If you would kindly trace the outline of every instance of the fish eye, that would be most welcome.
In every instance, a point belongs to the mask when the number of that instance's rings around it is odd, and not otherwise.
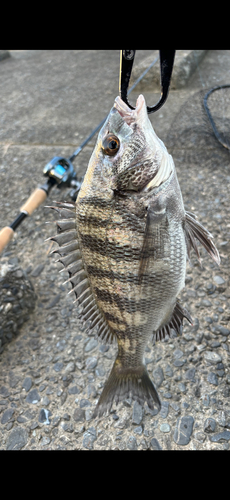
[[[104,139],[102,143],[102,149],[103,153],[110,156],[114,156],[118,151],[120,147],[120,142],[118,138],[118,137],[113,134],[108,134]]]

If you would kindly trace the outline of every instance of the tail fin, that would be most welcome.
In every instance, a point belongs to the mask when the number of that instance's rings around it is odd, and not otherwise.
[[[108,380],[107,380],[97,405],[95,409],[93,417],[101,417],[103,414],[111,409],[113,402],[117,403],[131,396],[134,400],[138,401],[142,406],[146,400],[150,409],[154,408],[153,401],[160,411],[161,403],[156,390],[150,379],[147,371],[144,365],[141,366],[135,369],[134,368],[118,369],[117,364],[117,358],[110,373]]]

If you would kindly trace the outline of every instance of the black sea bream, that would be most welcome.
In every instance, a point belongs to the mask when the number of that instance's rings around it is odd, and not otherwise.
[[[139,95],[135,110],[131,110],[118,96],[108,117],[100,132],[83,182],[75,204],[67,203],[56,207],[61,217],[57,222],[58,234],[53,238],[59,245],[60,260],[68,271],[77,302],[81,307],[81,318],[104,342],[116,340],[118,345],[118,353],[109,377],[106,382],[94,414],[100,416],[112,406],[113,401],[117,403],[130,396],[141,404],[146,401],[151,410],[155,405],[160,409],[160,400],[146,369],[144,361],[144,354],[147,341],[152,337],[158,340],[182,331],[183,317],[191,322],[190,315],[180,304],[177,298],[185,283],[186,260],[192,246],[200,258],[196,240],[200,241],[216,263],[220,262],[218,251],[212,241],[212,235],[196,220],[194,215],[185,211],[173,160],[162,141],[157,137],[148,118],[144,96]]]

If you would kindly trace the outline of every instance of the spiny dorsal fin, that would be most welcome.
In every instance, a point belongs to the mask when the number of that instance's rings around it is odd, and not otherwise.
[[[171,337],[173,336],[172,331],[176,332],[176,334],[181,335],[182,331],[183,322],[183,318],[186,318],[192,325],[192,319],[190,315],[186,309],[181,306],[178,299],[177,298],[176,304],[171,317],[170,321],[165,325],[164,325],[160,328],[154,333],[154,340],[161,340],[165,338],[166,336]]]
[[[219,253],[217,249],[212,240],[213,238],[212,234],[207,230],[196,220],[195,215],[189,212],[185,212],[185,222],[184,226],[188,257],[190,257],[190,253],[191,247],[195,250],[199,262],[201,262],[200,256],[196,240],[200,242],[215,262],[220,266],[220,258]]]
[[[51,254],[56,253],[60,255],[58,262],[61,262],[69,274],[69,279],[65,282],[70,282],[73,289],[68,293],[74,293],[76,297],[75,302],[82,307],[80,318],[87,327],[88,331],[94,328],[97,337],[104,342],[110,343],[114,341],[114,336],[105,320],[103,315],[99,308],[93,295],[87,275],[83,264],[82,255],[77,237],[76,216],[76,207],[75,203],[56,202],[57,206],[46,207],[57,211],[61,219],[56,221],[57,227],[57,235],[47,239],[59,243],[59,248],[52,251]]]

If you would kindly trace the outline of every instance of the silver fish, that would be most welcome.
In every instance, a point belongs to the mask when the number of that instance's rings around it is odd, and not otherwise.
[[[159,340],[182,332],[183,317],[192,322],[190,315],[181,305],[177,297],[185,284],[186,261],[192,247],[200,260],[197,240],[202,244],[216,263],[220,263],[219,254],[212,240],[212,236],[196,219],[194,215],[185,211],[173,160],[162,141],[156,135],[147,114],[144,96],[140,95],[137,101],[135,110],[131,110],[118,96],[109,115],[99,134],[82,186],[75,204],[67,203],[55,208],[62,218],[57,222],[58,234],[51,238],[59,244],[60,260],[68,271],[77,303],[81,305],[81,318],[104,342],[117,340],[118,354],[93,414],[100,416],[112,406],[130,396],[143,405],[145,401],[151,409],[161,406],[160,399],[147,371],[144,361],[145,347],[150,337]]]

